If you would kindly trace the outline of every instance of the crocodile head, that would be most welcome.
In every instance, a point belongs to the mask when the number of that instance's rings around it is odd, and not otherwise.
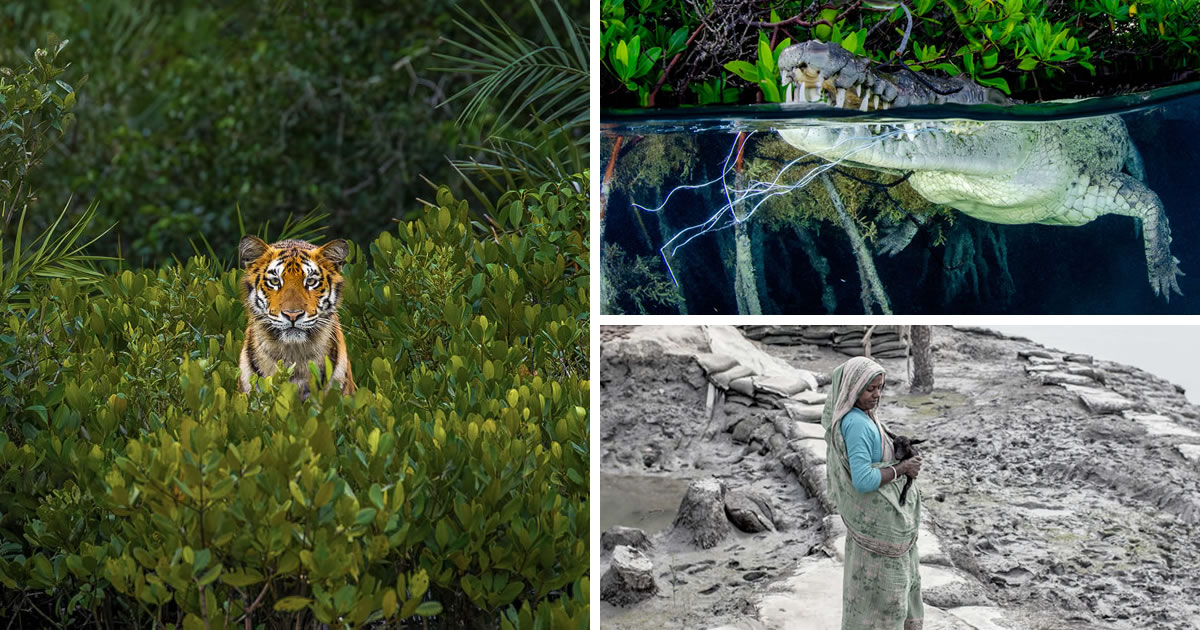
[[[902,67],[898,72],[890,73],[871,67],[871,60],[853,55],[836,43],[806,41],[789,47],[782,52],[778,61],[783,85],[787,86],[788,102],[805,103],[820,102],[840,108],[866,112],[905,106],[951,103],[962,104],[980,104],[987,103],[1005,105],[1013,103],[1002,92],[976,84],[965,77],[941,78],[923,75],[919,80]]]

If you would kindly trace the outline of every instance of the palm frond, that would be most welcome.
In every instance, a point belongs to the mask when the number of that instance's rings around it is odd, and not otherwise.
[[[530,132],[519,133],[509,138],[493,137],[486,146],[467,146],[479,156],[468,160],[452,160],[452,165],[463,177],[468,187],[488,212],[494,213],[495,209],[491,199],[467,174],[479,179],[497,196],[505,191],[523,188],[535,188],[538,183],[548,181],[561,181],[571,174],[583,172],[587,167],[588,156],[579,145],[562,132],[562,128],[545,125],[541,128]]]
[[[314,208],[296,220],[293,214],[288,215],[278,237],[269,239],[269,224],[261,230],[262,238],[268,242],[283,240],[303,240],[307,241],[319,239],[329,226],[319,224],[330,216],[328,212],[319,212]]]
[[[56,219],[24,248],[23,235],[28,207],[23,208],[17,220],[16,231],[13,247],[6,255],[4,243],[5,239],[0,235],[0,305],[23,309],[29,307],[33,293],[31,285],[39,280],[60,279],[71,279],[83,285],[93,284],[104,277],[104,273],[93,266],[94,262],[117,259],[112,257],[85,254],[84,250],[110,231],[116,225],[110,226],[91,239],[83,242],[84,235],[95,218],[98,206],[95,201],[76,219],[60,231],[64,219],[71,204],[69,200]]]
[[[573,23],[558,0],[553,2],[563,26],[557,32],[537,2],[530,3],[547,42],[538,44],[517,34],[489,5],[483,4],[493,24],[489,25],[460,9],[463,20],[454,23],[470,36],[469,43],[445,40],[462,54],[435,54],[456,65],[437,70],[481,77],[449,98],[444,104],[470,97],[459,118],[460,124],[469,124],[488,111],[496,111],[496,122],[487,133],[486,146],[471,146],[480,157],[452,162],[457,171],[483,177],[490,186],[528,187],[547,180],[558,180],[585,169],[588,159],[589,90],[588,41],[587,29]],[[483,193],[473,182],[467,182],[474,195],[483,199]]]

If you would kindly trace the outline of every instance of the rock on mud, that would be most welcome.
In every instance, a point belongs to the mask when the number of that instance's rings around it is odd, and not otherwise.
[[[991,606],[993,603],[982,587],[976,581],[960,580],[923,589],[922,596],[924,603],[944,609],[949,609],[967,606]]]
[[[602,553],[606,553],[621,545],[628,546],[642,551],[650,548],[652,544],[643,530],[635,528],[620,526],[615,526],[601,533],[601,547]]]
[[[760,492],[744,489],[729,490],[725,497],[725,512],[731,523],[741,531],[749,533],[756,533],[775,529],[775,525],[772,506],[768,497]]]
[[[722,483],[713,477],[691,481],[672,526],[672,536],[686,541],[702,549],[709,549],[715,546],[730,533],[730,525],[725,513],[725,489]]]
[[[614,548],[610,569],[601,577],[601,597],[604,602],[623,607],[638,603],[655,595],[659,591],[653,577],[653,569],[651,561],[643,555],[641,551],[627,545],[619,545]]]

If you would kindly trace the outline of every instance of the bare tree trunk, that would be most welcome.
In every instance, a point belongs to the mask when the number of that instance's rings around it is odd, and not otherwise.
[[[932,331],[930,326],[921,326],[913,325],[911,331],[912,342],[911,347],[911,354],[913,361],[913,377],[910,387],[910,393],[928,393],[932,391],[934,386],[933,365],[931,342]]]

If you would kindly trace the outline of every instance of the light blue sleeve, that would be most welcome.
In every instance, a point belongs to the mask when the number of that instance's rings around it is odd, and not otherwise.
[[[874,449],[872,445],[880,439],[873,426],[864,418],[864,414],[857,414],[852,411],[845,416],[841,422],[841,429],[847,450],[853,484],[860,493],[874,492],[880,487],[882,476],[880,471],[872,466],[873,460],[872,453]]]

